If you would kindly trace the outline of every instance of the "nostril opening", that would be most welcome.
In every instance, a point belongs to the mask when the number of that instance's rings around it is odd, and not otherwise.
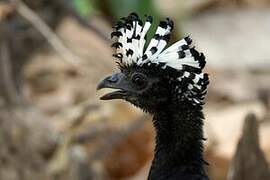
[[[115,75],[112,76],[107,80],[112,83],[116,83],[118,81],[118,77]]]

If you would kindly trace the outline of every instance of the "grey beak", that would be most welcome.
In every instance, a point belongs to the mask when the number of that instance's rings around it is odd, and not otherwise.
[[[99,98],[102,100],[119,99],[123,99],[125,98],[127,94],[126,89],[127,86],[128,88],[128,84],[123,73],[117,73],[115,74],[114,74],[105,78],[98,84],[97,89],[98,90],[105,88],[119,89],[120,90],[110,93],[109,93]]]

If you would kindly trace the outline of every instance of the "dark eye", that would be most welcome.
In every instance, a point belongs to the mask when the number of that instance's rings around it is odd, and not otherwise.
[[[133,76],[132,79],[132,83],[137,86],[140,87],[144,87],[146,84],[146,80],[144,76],[137,74]]]

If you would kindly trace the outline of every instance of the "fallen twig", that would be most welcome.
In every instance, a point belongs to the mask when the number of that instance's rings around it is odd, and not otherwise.
[[[15,9],[18,13],[21,16],[31,23],[48,41],[49,43],[67,63],[75,67],[79,66],[81,62],[81,59],[71,51],[53,31],[40,17],[23,2],[20,0],[11,0],[9,1],[15,4]]]
[[[18,104],[20,99],[20,98],[16,89],[16,85],[14,83],[14,78],[12,73],[11,70],[12,69],[10,59],[10,53],[7,40],[3,39],[1,39],[0,42],[0,71],[2,75],[0,78],[2,79],[1,82],[3,83],[2,86],[2,93],[4,93],[5,100],[12,104]]]

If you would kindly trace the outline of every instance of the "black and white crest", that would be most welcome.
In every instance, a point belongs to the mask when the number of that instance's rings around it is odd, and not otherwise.
[[[179,99],[187,99],[196,105],[202,105],[207,89],[207,85],[209,84],[208,75],[202,72],[205,65],[205,56],[201,53],[191,46],[192,40],[190,37],[186,37],[165,48],[169,40],[170,34],[173,29],[173,21],[168,18],[164,21],[160,21],[160,22],[153,37],[146,48],[146,39],[147,33],[151,26],[153,20],[151,16],[146,16],[144,23],[135,13],[131,13],[128,17],[122,18],[114,27],[115,31],[110,34],[114,42],[111,46],[115,48],[116,52],[113,56],[117,58],[119,66],[123,68],[131,66],[136,66],[149,68],[158,67],[159,74],[163,73],[170,77],[170,79],[174,78],[180,84],[175,86],[175,93],[177,93]]]

